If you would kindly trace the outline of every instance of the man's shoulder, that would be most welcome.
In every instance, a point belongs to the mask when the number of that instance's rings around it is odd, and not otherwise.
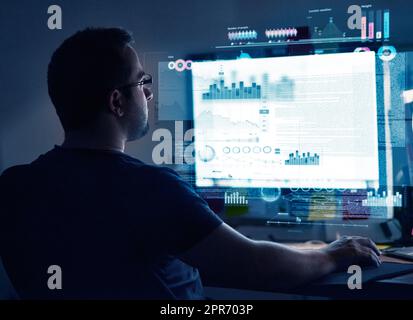
[[[29,170],[30,166],[30,164],[25,164],[23,165],[16,165],[8,168],[4,170],[0,176],[0,179],[4,181],[11,179],[15,178],[13,177],[18,177],[23,175]]]
[[[9,180],[13,180],[17,179],[21,177],[26,177],[33,172],[33,168],[39,163],[40,163],[50,154],[52,150],[51,150],[47,152],[47,153],[39,155],[35,160],[29,163],[16,165],[10,167],[6,169],[2,172],[0,176],[3,181]]]
[[[168,176],[169,175],[173,177],[179,177],[179,174],[177,172],[170,168],[151,164],[146,163],[140,160],[139,159],[127,154],[122,154],[122,160],[125,167],[133,169],[134,168],[146,173],[156,175],[164,175]]]
[[[181,179],[178,173],[172,169],[171,168],[153,165],[140,162],[140,164],[136,163],[131,165],[132,168],[135,167],[140,175],[146,175],[154,178],[155,179],[159,179],[174,180],[178,179],[179,180]]]
[[[192,192],[192,188],[188,182],[183,179],[178,172],[170,168],[166,167],[149,164],[143,162],[137,163],[133,163],[133,157],[130,164],[126,164],[123,168],[131,179],[136,182],[143,183],[150,189],[154,190],[161,192],[168,190],[169,193],[173,193],[178,192],[185,190],[186,191],[190,190]]]
[[[20,191],[26,189],[25,184],[29,175],[27,172],[28,165],[17,165],[4,170],[0,175],[0,217],[3,206],[7,206],[16,201],[15,195]]]
[[[162,184],[177,183],[179,184],[184,182],[177,172],[170,168],[145,163],[138,159],[126,154],[119,154],[119,157],[115,154],[115,167],[111,159],[111,164],[108,168],[117,172],[116,174],[124,178],[128,177],[134,181],[145,181],[145,183]],[[50,171],[52,167],[56,164],[58,169],[64,169],[66,165],[73,165],[62,161],[62,157],[58,155],[59,150],[53,150],[41,155],[31,163],[13,166],[6,169],[0,176],[0,180],[3,185],[11,183],[19,183],[19,181],[26,181],[35,176],[41,176]],[[102,168],[107,168],[104,164]]]

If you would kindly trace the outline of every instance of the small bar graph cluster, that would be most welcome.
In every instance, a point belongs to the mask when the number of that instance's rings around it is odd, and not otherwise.
[[[219,87],[216,83],[209,86],[209,92],[203,93],[202,96],[203,100],[220,100],[229,99],[227,100],[236,99],[261,99],[261,86],[253,82],[251,87],[244,86],[244,82],[239,82],[239,86],[237,88],[236,83],[232,83],[230,89],[225,85],[224,80],[220,80]]]
[[[228,39],[231,41],[250,40],[252,40],[257,39],[258,33],[254,30],[247,30],[245,31],[241,31],[229,32],[228,35]]]
[[[383,39],[387,41],[390,37],[390,10],[376,10],[378,11],[370,10],[363,10],[361,20],[361,39],[366,40],[364,39],[374,40],[372,39],[381,40]]]
[[[296,153],[291,153],[288,160],[285,160],[285,165],[319,165],[320,163],[320,159],[319,155],[315,153],[312,157],[309,152],[307,154],[303,153],[301,156],[297,150]]]
[[[298,30],[295,28],[282,28],[280,29],[269,29],[265,30],[265,34],[267,38],[272,39],[276,38],[295,37],[298,35]]]
[[[238,192],[229,193],[225,192],[224,199],[224,201],[225,205],[240,206],[246,206],[248,205],[248,201],[245,195],[240,195],[240,193]]]
[[[396,192],[396,195],[387,195],[386,191],[383,191],[382,194],[374,195],[373,192],[368,192],[367,195],[367,199],[362,200],[362,206],[371,207],[402,207],[402,195],[398,192]]]

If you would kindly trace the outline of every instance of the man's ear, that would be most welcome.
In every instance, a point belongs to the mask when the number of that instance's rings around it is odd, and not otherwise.
[[[121,92],[117,89],[116,89],[112,91],[109,98],[109,108],[112,113],[116,116],[119,117],[123,117],[124,113],[123,106],[123,98],[124,98]]]

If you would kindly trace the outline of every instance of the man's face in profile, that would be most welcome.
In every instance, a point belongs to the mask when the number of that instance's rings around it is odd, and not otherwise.
[[[126,131],[127,141],[132,141],[141,138],[149,131],[148,114],[148,101],[152,99],[153,94],[150,89],[140,86],[134,86],[127,89],[129,91],[126,100],[125,115],[122,119],[122,124]],[[124,52],[125,58],[130,69],[130,76],[128,83],[140,82],[145,74],[136,52],[132,47],[127,46]]]

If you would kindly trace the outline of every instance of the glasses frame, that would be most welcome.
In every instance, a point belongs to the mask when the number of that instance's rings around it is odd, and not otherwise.
[[[134,82],[129,84],[127,84],[120,86],[115,87],[115,89],[119,90],[126,89],[132,87],[140,86],[144,87],[143,86],[148,84],[152,85],[153,84],[153,80],[152,75],[148,74],[144,74],[142,78],[146,76],[150,77],[149,78],[141,80],[141,81]]]

